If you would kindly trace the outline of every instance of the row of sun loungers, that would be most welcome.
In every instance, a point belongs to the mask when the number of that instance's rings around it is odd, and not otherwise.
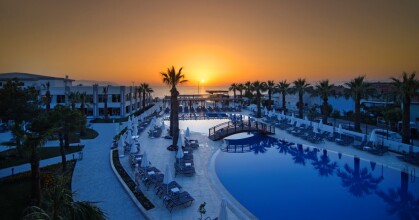
[[[194,200],[194,199],[188,192],[184,191],[183,192],[179,192],[167,195],[168,196],[164,197],[164,203],[166,207],[170,212],[176,207],[187,207],[191,205]]]
[[[176,160],[174,163],[175,172],[175,176],[177,176],[179,174],[181,174],[187,176],[193,176],[195,173],[195,169],[193,157],[193,148],[191,147],[186,146],[183,148],[184,156],[181,158],[176,158]]]
[[[149,130],[148,132],[148,136],[153,138],[157,138],[161,136],[163,129],[159,126],[155,126],[155,127]]]
[[[179,207],[187,207],[191,205],[194,199],[187,191],[182,191],[182,186],[175,181],[171,181],[168,185],[163,183],[164,175],[160,170],[155,167],[149,167],[145,168],[140,168],[136,170],[135,177],[137,184],[141,180],[148,191],[151,187],[155,190],[156,194],[159,198],[163,199],[163,202],[167,209],[171,212],[174,208]]]
[[[378,145],[374,145],[373,143],[369,141],[364,140],[358,144],[353,144],[352,146],[357,149],[360,150],[366,151],[368,152],[376,155],[380,155],[380,156],[387,152],[389,150],[388,147]]]
[[[220,107],[222,108],[216,107],[201,107],[193,108],[195,107],[190,107],[184,106],[186,107],[179,107],[179,113],[197,113],[216,112],[240,112],[242,108],[238,107]],[[165,113],[169,113],[170,112],[170,108],[168,106],[164,111]]]

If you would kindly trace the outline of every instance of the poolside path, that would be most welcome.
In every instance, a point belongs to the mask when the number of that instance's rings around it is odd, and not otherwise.
[[[77,162],[74,172],[72,182],[72,190],[76,192],[75,199],[99,202],[97,205],[106,213],[109,219],[144,219],[142,214],[129,197],[113,172],[110,165],[110,149],[112,140],[116,133],[114,124],[93,124],[92,127],[94,129],[99,133],[98,137],[92,140],[87,140],[82,142],[85,146],[83,160]]]

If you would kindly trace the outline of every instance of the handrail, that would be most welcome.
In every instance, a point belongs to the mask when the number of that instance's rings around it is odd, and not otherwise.
[[[236,122],[228,121],[209,128],[209,138],[213,140],[218,140],[224,137],[228,136],[232,134],[248,131],[257,131],[269,134],[274,134],[275,132],[275,126],[269,125],[265,123],[257,121],[248,121]]]

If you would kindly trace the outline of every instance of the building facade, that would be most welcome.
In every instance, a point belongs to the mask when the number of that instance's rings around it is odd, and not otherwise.
[[[21,82],[23,87],[28,87],[32,86],[40,91],[41,98],[45,96],[48,89],[46,85],[50,84],[49,89],[51,97],[51,101],[50,105],[52,109],[57,105],[61,105],[74,106],[79,109],[82,104],[80,98],[73,98],[75,94],[86,96],[85,97],[85,106],[84,111],[89,119],[101,118],[105,116],[105,103],[106,101],[108,114],[109,118],[122,118],[128,116],[141,109],[141,98],[138,93],[137,87],[133,86],[100,86],[96,84],[91,86],[73,85],[74,80],[68,78],[68,75],[64,78],[46,76],[26,73],[2,73],[0,76],[0,87],[2,87],[8,80],[17,79]],[[147,101],[151,100],[150,97]]]

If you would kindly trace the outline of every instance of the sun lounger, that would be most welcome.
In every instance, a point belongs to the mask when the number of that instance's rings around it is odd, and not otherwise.
[[[173,209],[173,208],[182,206],[185,207],[189,207],[192,203],[194,201],[194,197],[193,199],[188,192],[184,191],[183,192],[177,193],[177,194],[170,197],[165,198],[165,204],[169,211],[171,212]]]
[[[175,176],[177,176],[177,174],[182,174],[186,176],[193,176],[195,173],[195,166],[194,168],[193,163],[179,163],[175,162],[174,164],[175,168]]]
[[[186,147],[192,147],[194,149],[199,147],[199,143],[198,140],[188,139],[190,138],[185,137],[184,139]]]
[[[168,184],[165,184],[161,183],[157,185],[156,186],[156,195],[160,197],[161,199],[164,196],[169,196],[168,191],[170,194],[171,190],[171,189],[178,188],[178,189],[182,189],[182,187],[175,181],[173,181]]]

